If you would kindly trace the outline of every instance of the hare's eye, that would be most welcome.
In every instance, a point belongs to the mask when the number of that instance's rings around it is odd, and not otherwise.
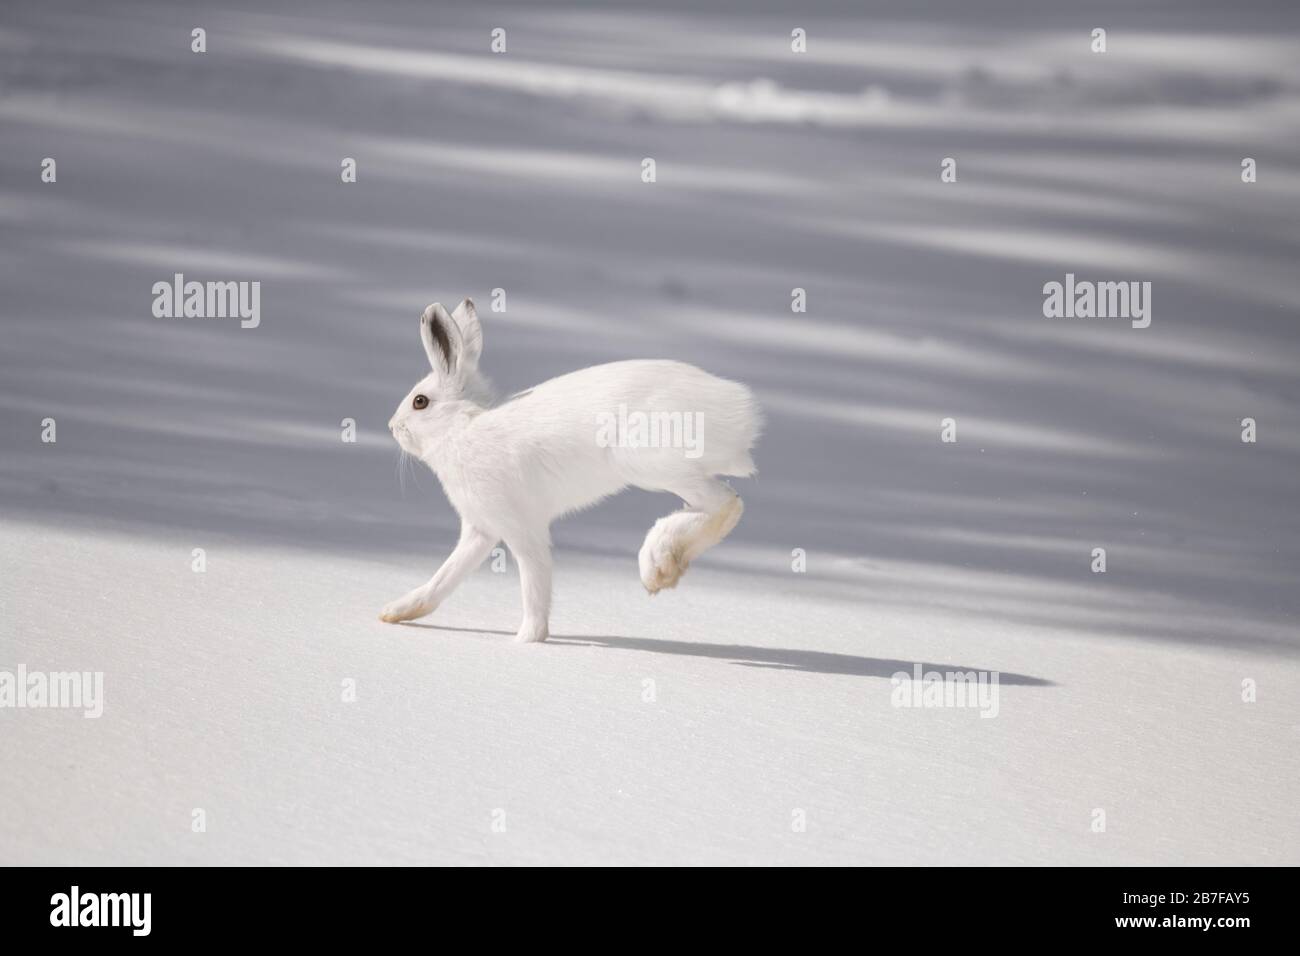
[[[428,398],[422,394],[418,394],[414,397],[413,406],[417,411],[425,408],[428,406],[429,402]]]

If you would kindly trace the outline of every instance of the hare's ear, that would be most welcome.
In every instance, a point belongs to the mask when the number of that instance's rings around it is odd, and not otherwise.
[[[431,366],[434,371],[450,375],[456,370],[462,350],[462,337],[458,326],[440,303],[433,303],[424,310],[420,322],[420,330],[421,338]]]
[[[457,307],[452,314],[461,334],[463,350],[461,361],[463,367],[467,369],[476,367],[482,352],[483,344],[482,331],[473,301],[467,297]]]

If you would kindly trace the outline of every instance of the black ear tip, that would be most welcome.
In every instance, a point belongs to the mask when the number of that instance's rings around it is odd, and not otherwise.
[[[449,372],[455,363],[451,341],[446,323],[437,316],[442,307],[435,305],[422,315],[422,336],[426,332],[430,337],[434,346],[437,350],[444,366]]]

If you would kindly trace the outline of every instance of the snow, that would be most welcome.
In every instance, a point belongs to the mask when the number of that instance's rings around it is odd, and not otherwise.
[[[514,645],[517,598],[514,574],[482,571],[428,621],[395,628],[375,620],[375,599],[418,582],[425,569],[396,560],[366,560],[249,546],[237,538],[206,537],[208,571],[193,574],[185,541],[12,525],[5,533],[4,601],[21,620],[16,653],[33,668],[102,670],[106,676],[104,714],[2,711],[5,815],[0,831],[9,861],[67,863],[1079,863],[1286,862],[1294,859],[1294,733],[1283,699],[1300,666],[1220,650],[1179,653],[1138,641],[1098,642],[1062,627],[980,620],[918,602],[904,589],[878,586],[870,604],[800,578],[693,568],[678,591],[651,599],[639,588],[633,561],[561,560],[552,642],[538,648]],[[893,707],[891,676],[917,661],[947,669],[1000,670],[997,717],[984,720],[976,710]],[[1268,687],[1253,707],[1237,699],[1239,673]],[[1105,834],[1088,829],[1096,806],[1108,810]],[[206,812],[207,832],[190,832],[193,808]],[[796,810],[805,813],[806,831],[792,830]],[[505,832],[491,829],[496,811],[504,811]],[[342,700],[348,679],[355,682],[356,700]]]
[[[180,6],[12,5],[0,30],[0,321],[0,670],[103,671],[105,713],[0,708],[0,863],[889,863],[1300,864],[1296,473],[1300,464],[1295,217],[1300,71],[1285,40],[1300,12],[1180,4],[1179,17],[1103,2],[1081,24],[1066,5],[930,4],[831,5],[792,24],[783,4],[706,15],[675,1],[658,7],[345,4]],[[415,321],[426,303],[475,295],[485,325],[484,367],[504,394],[599,360],[673,357],[751,385],[768,414],[740,528],[653,600],[637,581],[635,550],[670,498],[632,492],[557,526],[556,603],[547,645],[513,645],[520,604],[515,566],[481,569],[430,619],[400,627],[380,623],[378,609],[428,577],[455,540],[456,523],[431,474],[402,472],[383,423],[425,366]],[[1153,324],[1043,318],[1041,287],[1066,276],[1152,282]],[[262,323],[152,317],[150,287],[178,272],[199,280],[261,280]],[[892,676],[924,669],[999,673],[996,717],[974,708],[900,708]],[[1110,53],[1086,52],[1092,26],[1109,28]],[[788,53],[792,26],[809,30],[807,57]],[[508,54],[486,52],[493,26],[509,30]],[[958,183],[938,182],[942,157],[958,158]],[[358,159],[358,183],[338,181],[342,156]],[[808,289],[808,314],[790,313],[791,288]],[[1259,182],[1240,182],[1241,157],[1259,160]],[[193,26],[208,29],[208,53],[188,51]],[[57,184],[39,182],[44,156],[58,158]],[[939,442],[940,419],[957,419],[957,444]],[[1239,441],[1245,416],[1259,421],[1258,443]],[[1107,548],[1107,573],[1090,573],[1093,548]],[[658,182],[639,181],[645,156],[657,158]],[[57,443],[39,441],[44,417],[57,419]],[[340,441],[342,419],[357,420],[357,443]],[[492,289],[507,290],[507,312],[491,312]]]

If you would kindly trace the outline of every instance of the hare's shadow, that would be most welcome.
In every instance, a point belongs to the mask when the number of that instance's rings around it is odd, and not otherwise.
[[[546,644],[559,647],[602,647],[725,660],[743,666],[861,677],[890,678],[901,672],[911,676],[918,662],[877,658],[811,650],[745,645],[679,641],[613,636],[571,636],[553,635]],[[1052,681],[1028,675],[999,672],[998,680],[1000,684],[1031,686],[1056,686]],[[407,622],[403,626],[454,632],[514,636],[514,632]],[[948,663],[920,663],[922,672],[980,672],[988,669]]]

